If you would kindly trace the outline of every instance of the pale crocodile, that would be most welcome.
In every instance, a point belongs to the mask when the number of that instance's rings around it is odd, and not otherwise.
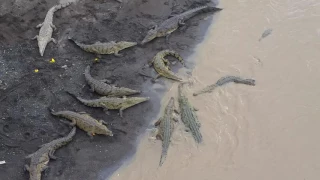
[[[53,17],[55,12],[61,9],[70,5],[72,3],[70,2],[66,3],[65,3],[53,6],[54,7],[50,8],[46,15],[44,22],[36,26],[38,28],[40,28],[39,35],[37,35],[33,38],[31,39],[37,39],[38,43],[39,51],[41,56],[43,56],[45,49],[48,43],[52,41],[52,42],[56,43],[56,41],[52,36],[53,31],[57,28],[55,27],[57,26],[53,25]]]
[[[87,52],[93,53],[98,55],[107,54],[113,54],[118,57],[122,57],[124,55],[118,53],[120,51],[134,46],[138,44],[135,42],[120,41],[118,42],[112,41],[103,43],[99,41],[98,41],[93,44],[83,44],[76,41],[70,38],[68,39],[72,41],[83,50]]]
[[[181,63],[183,66],[184,64],[184,62],[182,57],[176,52],[172,50],[164,50],[159,52],[158,52],[154,58],[152,60],[149,65],[153,65],[154,68],[158,74],[154,79],[154,80],[160,77],[161,76],[178,81],[182,81],[182,78],[177,76],[176,74],[171,71],[169,66],[170,64],[170,62],[166,59],[164,57],[169,55],[173,56],[178,59]]]
[[[110,109],[115,110],[119,110],[119,113],[120,117],[123,117],[123,110],[127,109],[128,108],[141,103],[149,100],[151,98],[147,97],[126,97],[124,96],[123,98],[113,97],[106,97],[104,96],[98,99],[95,99],[89,100],[78,97],[75,95],[69,92],[68,93],[74,97],[82,103],[87,106],[92,107],[96,107],[103,108],[106,113],[108,114],[108,110]]]
[[[244,84],[248,85],[255,86],[255,80],[253,79],[245,79],[240,77],[234,76],[226,76],[221,78],[216,82],[217,83],[208,86],[203,89],[198,91],[194,93],[193,92],[193,96],[196,96],[204,93],[208,93],[213,91],[216,87],[223,86],[223,85],[231,82]]]
[[[53,155],[56,150],[71,141],[76,132],[76,127],[74,127],[68,135],[64,137],[54,140],[48,143],[44,144],[39,147],[42,147],[35,152],[25,157],[27,158],[31,158],[30,165],[25,165],[25,170],[29,171],[30,176],[29,180],[41,180],[41,172],[48,168],[48,164],[50,159],[55,159],[57,158]]]
[[[164,114],[155,124],[156,127],[158,127],[157,138],[158,139],[162,140],[162,151],[159,166],[162,166],[166,158],[170,142],[171,137],[174,129],[174,122],[172,121],[177,121],[176,117],[174,115],[175,107],[174,103],[174,99],[175,98],[171,97],[165,109]]]
[[[103,124],[105,124],[103,120],[99,120],[99,121],[95,119],[88,114],[84,112],[80,112],[64,111],[55,112],[52,110],[50,110],[52,115],[63,117],[71,121],[70,125],[73,126],[77,125],[79,128],[87,132],[88,136],[92,137],[91,138],[96,134],[100,134],[108,136],[113,136],[113,133]]]
[[[153,28],[148,31],[147,34],[141,43],[142,44],[144,44],[158,37],[162,37],[166,36],[168,41],[168,39],[169,35],[176,30],[177,30],[180,25],[184,25],[185,23],[183,22],[190,18],[202,11],[209,10],[214,11],[218,11],[222,10],[222,9],[214,7],[205,6],[201,6],[187,11],[177,15],[169,17],[170,18],[166,20],[159,25],[160,26],[154,25]]]
[[[180,110],[180,114],[182,122],[183,122],[188,129],[189,130],[190,130],[194,138],[197,143],[201,143],[202,141],[202,136],[200,131],[200,127],[201,125],[196,114],[195,113],[196,109],[191,105],[184,91],[184,87],[183,87],[185,83],[180,83],[178,87],[178,99]]]
[[[119,97],[131,95],[136,94],[142,93],[139,91],[131,89],[124,87],[117,87],[113,85],[107,84],[108,82],[109,81],[105,79],[103,80],[98,80],[93,78],[90,73],[90,66],[87,66],[85,70],[85,79],[91,88],[91,91],[94,92],[94,91],[101,95],[111,97]]]

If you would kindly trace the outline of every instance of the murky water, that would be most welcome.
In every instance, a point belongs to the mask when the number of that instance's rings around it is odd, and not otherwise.
[[[320,91],[319,79],[320,61],[320,0],[314,0],[240,0],[236,1],[224,0],[218,5],[225,9],[215,18],[215,23],[210,29],[206,39],[197,49],[196,53],[191,58],[195,59],[197,63],[191,79],[194,83],[188,90],[190,100],[194,106],[200,109],[197,113],[202,125],[200,130],[203,134],[204,143],[197,146],[189,133],[184,132],[184,126],[180,121],[176,126],[167,158],[162,167],[158,167],[161,150],[161,142],[150,139],[150,133],[146,132],[146,137],[142,140],[135,157],[112,176],[112,180],[190,179],[212,180],[243,179],[249,180],[264,179],[279,179],[303,180],[320,179],[320,146],[318,138],[320,137],[320,103],[317,99]],[[231,83],[218,88],[214,92],[193,97],[192,92],[214,83],[223,75],[235,75],[256,80],[256,86],[250,86]],[[165,105],[171,96],[177,97],[177,84],[174,84],[171,90],[163,100]],[[270,33],[259,41],[267,29],[273,29]]]

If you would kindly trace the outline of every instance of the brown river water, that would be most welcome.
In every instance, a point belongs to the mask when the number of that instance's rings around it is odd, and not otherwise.
[[[140,142],[136,155],[112,176],[111,180],[160,180],[164,179],[191,180],[195,179],[208,180],[229,180],[244,179],[249,180],[266,179],[315,180],[320,178],[320,145],[318,139],[320,135],[320,102],[316,99],[320,97],[319,73],[320,67],[320,0],[223,0],[218,6],[225,9],[217,14],[213,24],[208,30],[205,40],[197,47],[196,51],[190,58],[197,63],[189,80],[194,83],[187,89],[190,101],[198,109],[197,114],[201,123],[201,129],[204,143],[197,145],[194,141],[190,133],[185,132],[184,124],[180,121],[176,126],[166,160],[162,166],[158,167],[161,153],[161,141],[155,140],[152,136],[152,131],[148,131]],[[209,93],[193,97],[192,92],[214,83],[221,77],[226,75],[232,75],[256,79],[256,86],[230,83]],[[164,106],[171,96],[177,97],[177,83],[174,83],[171,89],[163,99]],[[259,41],[263,33],[269,29],[273,29],[269,35]],[[178,74],[184,74],[183,70]]]

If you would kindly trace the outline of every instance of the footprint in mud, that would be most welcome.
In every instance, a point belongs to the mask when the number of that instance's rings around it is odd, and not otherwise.
[[[31,133],[29,132],[25,132],[23,135],[23,136],[25,140],[29,140],[31,137]]]
[[[18,129],[18,125],[16,124],[7,124],[3,126],[3,132],[7,133],[11,133],[17,130]]]

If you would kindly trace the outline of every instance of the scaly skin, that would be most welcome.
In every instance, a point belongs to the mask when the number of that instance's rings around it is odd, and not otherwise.
[[[131,42],[121,41],[117,42],[111,41],[112,42],[103,43],[99,41],[89,45],[80,43],[70,38],[68,39],[72,41],[75,43],[75,44],[85,51],[88,52],[100,55],[103,54],[113,54],[118,57],[122,57],[124,55],[119,54],[119,51],[137,45],[137,43],[135,42]]]
[[[98,80],[93,78],[90,73],[90,66],[87,66],[85,70],[85,78],[87,82],[91,88],[91,91],[94,92],[94,91],[101,95],[111,97],[119,97],[131,95],[136,94],[138,94],[142,92],[123,87],[118,87],[104,83],[108,81],[109,80]]]
[[[56,40],[53,38],[52,37],[53,30],[57,29],[56,28],[53,24],[53,19],[54,13],[60,9],[61,9],[70,5],[72,3],[70,2],[67,3],[56,5],[49,9],[49,10],[46,15],[44,22],[36,26],[38,28],[40,28],[39,35],[37,35],[32,39],[37,39],[38,43],[39,51],[41,56],[43,56],[45,49],[48,43],[52,41],[52,42],[56,43]]]
[[[73,126],[77,125],[79,128],[87,132],[88,136],[93,137],[93,135],[98,134],[100,134],[108,136],[113,136],[113,134],[103,123],[105,122],[102,120],[99,121],[84,112],[80,112],[78,113],[70,111],[65,111],[53,112],[51,109],[51,113],[56,116],[63,117],[71,121],[70,125]]]
[[[70,93],[69,94],[73,96],[85,105],[91,107],[99,107],[104,109],[104,110],[108,115],[108,110],[110,109],[114,110],[119,109],[119,113],[120,117],[123,117],[123,110],[127,109],[128,108],[141,103],[149,100],[151,98],[147,97],[125,97],[121,98],[113,97],[106,97],[104,96],[98,99],[88,100],[78,97]]]
[[[29,172],[30,176],[30,180],[40,180],[41,178],[41,172],[45,170],[48,166],[46,165],[48,164],[50,159],[55,159],[57,158],[53,155],[55,151],[56,150],[71,141],[76,132],[76,128],[74,127],[69,134],[65,137],[59,138],[41,146],[41,148],[34,153],[27,156],[26,158],[31,158],[30,165],[25,165],[25,169]]]
[[[166,59],[164,57],[169,55],[173,56],[178,59],[181,63],[183,66],[184,64],[183,58],[176,52],[171,50],[165,50],[158,52],[150,64],[150,67],[152,64],[154,68],[159,75],[154,78],[154,80],[160,77],[161,76],[171,79],[179,81],[182,81],[182,78],[181,78],[176,75],[171,71],[169,66],[167,66],[171,63]]]
[[[155,124],[156,127],[158,127],[157,139],[158,139],[162,140],[162,152],[160,160],[159,166],[162,166],[166,158],[170,142],[170,139],[172,135],[174,128],[174,124],[173,120],[176,121],[178,120],[173,116],[174,114],[175,107],[174,103],[174,99],[172,96],[168,104],[165,109],[164,114]]]
[[[141,43],[142,44],[148,43],[149,42],[158,37],[162,37],[166,36],[168,41],[168,39],[169,35],[176,30],[177,30],[180,25],[184,25],[185,23],[183,22],[190,18],[202,11],[205,10],[219,11],[222,10],[222,9],[214,7],[203,6],[201,7],[195,8],[187,11],[178,15],[171,17],[163,22],[158,26],[156,25],[151,29],[148,32],[146,36]]]
[[[216,82],[217,83],[208,86],[203,89],[198,91],[194,93],[193,92],[193,96],[196,96],[205,93],[209,93],[213,91],[216,87],[223,86],[223,85],[231,82],[244,84],[248,85],[255,86],[255,80],[253,79],[245,79],[240,77],[232,76],[226,76],[221,78]]]
[[[180,113],[182,121],[185,125],[191,132],[194,138],[197,143],[201,143],[202,141],[202,136],[200,130],[200,122],[199,122],[196,114],[195,113],[196,109],[191,105],[188,99],[185,95],[183,91],[183,85],[186,83],[180,83],[178,87],[178,100],[180,109]]]

